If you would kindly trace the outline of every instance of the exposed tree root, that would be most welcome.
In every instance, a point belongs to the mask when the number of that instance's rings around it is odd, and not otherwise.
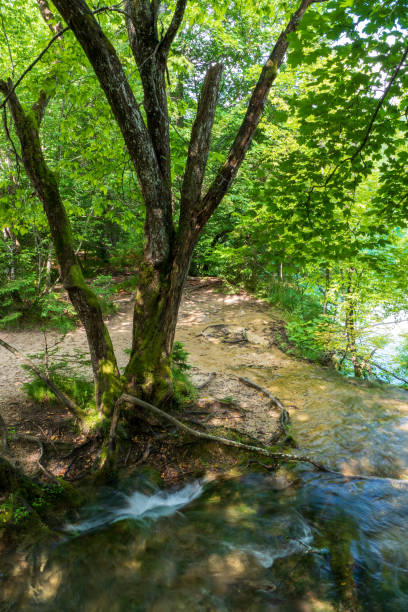
[[[328,472],[332,471],[320,464],[305,456],[299,456],[276,452],[271,451],[265,447],[249,445],[226,438],[198,431],[190,427],[172,415],[169,414],[147,402],[129,394],[123,394],[117,404],[125,403],[129,403],[148,410],[157,416],[166,420],[172,423],[182,430],[196,437],[221,444],[264,455],[271,458],[288,462],[304,462],[312,465],[322,471]]]
[[[290,419],[289,414],[279,399],[271,394],[267,389],[248,379],[244,377],[239,377],[239,380],[244,384],[248,386],[256,389],[261,392],[265,395],[270,399],[272,405],[276,406],[280,412],[279,426],[279,430],[275,434],[272,439],[272,441],[276,441],[280,437],[281,433],[288,435],[288,431],[287,428],[289,424]]]
[[[206,380],[202,383],[198,385],[196,385],[196,389],[199,390],[203,389],[205,387],[216,377],[217,373],[215,372],[211,372]]]
[[[76,419],[82,420],[83,414],[80,408],[75,403],[53,384],[51,380],[44,375],[29,358],[22,353],[17,349],[13,347],[0,338],[0,345],[23,361],[28,366],[50,389],[59,400]]]

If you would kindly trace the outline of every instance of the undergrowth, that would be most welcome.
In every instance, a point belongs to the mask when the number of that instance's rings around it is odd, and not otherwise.
[[[172,371],[174,391],[174,400],[177,405],[181,407],[186,404],[193,403],[197,398],[197,392],[191,380],[190,374],[191,366],[188,362],[189,354],[181,342],[175,342],[173,346],[172,357]]]

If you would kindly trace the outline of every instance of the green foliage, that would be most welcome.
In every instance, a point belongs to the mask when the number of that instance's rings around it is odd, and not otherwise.
[[[183,344],[183,343],[177,341],[173,343],[172,356],[172,362],[175,368],[180,371],[184,372],[191,369],[191,365],[188,362],[189,353],[188,353]]]
[[[84,377],[77,374],[73,375],[59,373],[61,374],[53,374],[51,378],[52,382],[62,391],[68,396],[73,399],[78,406],[85,410],[89,410],[90,408],[95,408],[94,399],[94,390],[93,383]],[[37,402],[52,402],[58,400],[47,385],[40,378],[36,378],[31,381],[23,384],[23,389],[31,399]]]
[[[278,306],[287,312],[295,316],[295,318],[301,319],[307,322],[316,319],[321,313],[321,307],[317,299],[312,297],[293,284],[286,282],[281,282],[272,280],[265,285],[261,284],[260,290],[270,303]]]
[[[302,318],[296,315],[286,324],[286,331],[289,339],[299,350],[300,356],[313,361],[321,361],[325,352],[325,345],[319,337],[319,333],[324,322],[320,318],[311,320],[306,320]]]
[[[187,361],[189,354],[186,350],[181,342],[175,342],[173,346],[172,357],[172,372],[174,392],[174,400],[176,404],[181,407],[189,403],[191,403],[196,399],[197,395],[196,389],[192,383],[189,373],[188,373],[192,366]]]
[[[22,528],[32,515],[33,511],[41,516],[45,516],[60,500],[65,491],[65,487],[60,483],[51,483],[53,484],[37,486],[36,493],[28,497],[25,504],[18,493],[12,493],[5,498],[0,505],[0,529],[11,525]]]
[[[115,293],[116,289],[111,283],[112,279],[111,275],[104,274],[100,274],[91,282],[91,286],[96,293],[98,297],[101,308],[104,315],[108,315],[117,312],[118,306],[114,303],[112,298]]]
[[[43,268],[38,267],[38,259],[41,254],[41,250],[33,247],[22,247],[18,253],[14,253],[10,262],[10,252],[5,244],[0,241],[0,328],[12,328],[18,326],[40,325],[45,329],[56,329],[63,333],[74,327],[74,310],[71,304],[63,299],[62,294],[47,287],[47,281]],[[44,267],[44,261],[40,264]]]

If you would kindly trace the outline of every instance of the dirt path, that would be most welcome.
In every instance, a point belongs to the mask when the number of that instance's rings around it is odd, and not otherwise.
[[[206,424],[231,426],[267,443],[277,426],[278,413],[272,408],[263,394],[244,385],[238,378],[244,376],[267,388],[282,401],[293,417],[296,433],[309,436],[307,447],[313,448],[313,434],[319,441],[319,449],[323,432],[335,427],[340,412],[334,408],[340,405],[348,408],[358,402],[360,411],[376,410],[380,405],[383,412],[408,414],[407,394],[395,387],[370,385],[345,378],[331,370],[291,358],[274,346],[274,335],[279,324],[280,313],[244,292],[234,295],[224,293],[219,279],[190,279],[187,284],[179,318],[176,339],[182,342],[189,353],[194,383],[202,383],[214,370],[218,375],[199,393]],[[34,406],[25,398],[21,385],[28,378],[13,355],[0,348],[0,413],[8,426],[14,426],[31,417]],[[108,322],[119,365],[124,368],[128,358],[125,350],[130,346],[133,302],[129,293],[118,296],[119,311]],[[40,331],[1,333],[4,339],[27,354],[41,352],[44,348],[44,336]],[[75,360],[76,351],[87,351],[86,338],[82,329],[76,329],[68,334],[62,343],[60,352]],[[56,334],[48,334],[48,343],[52,346],[58,339]],[[201,420],[200,410],[196,410],[197,420]]]

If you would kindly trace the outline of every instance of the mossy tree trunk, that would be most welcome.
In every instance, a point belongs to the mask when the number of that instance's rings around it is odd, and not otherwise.
[[[7,99],[21,147],[21,154],[24,166],[37,195],[42,203],[48,220],[50,231],[63,284],[85,329],[89,347],[95,383],[97,406],[107,414],[111,413],[115,400],[120,395],[119,373],[110,337],[104,322],[101,308],[97,296],[88,286],[85,281],[75,253],[71,227],[59,190],[57,178],[47,165],[43,155],[39,133],[39,128],[47,102],[46,93],[41,93],[39,99],[29,112],[25,112],[14,91]],[[0,82],[0,90],[6,95],[10,95],[12,83]]]

